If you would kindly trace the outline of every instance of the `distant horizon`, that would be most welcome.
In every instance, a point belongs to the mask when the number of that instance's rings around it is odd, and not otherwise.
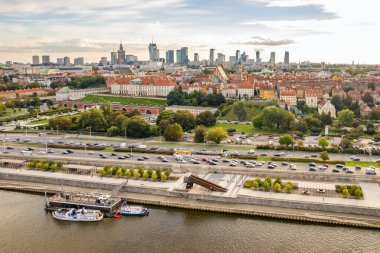
[[[84,0],[80,1],[68,0],[64,2],[51,1],[46,3],[36,0],[26,0],[12,1],[0,0],[0,62],[10,61],[31,63],[33,55],[50,55],[53,62],[65,56],[72,58],[84,57],[86,62],[98,62],[102,56],[110,60],[110,51],[116,51],[121,40],[128,55],[132,54],[143,60],[148,60],[148,45],[152,40],[157,44],[161,58],[165,58],[165,50],[174,50],[184,47],[189,47],[189,59],[193,61],[193,53],[198,52],[201,59],[208,59],[210,47],[216,49],[215,55],[221,51],[227,58],[234,55],[236,50],[244,51],[253,59],[256,50],[260,50],[262,61],[268,61],[270,52],[276,52],[276,62],[282,62],[286,51],[290,51],[290,62],[324,62],[328,64],[350,64],[354,62],[360,64],[379,64],[380,54],[378,47],[379,36],[375,29],[380,26],[380,16],[377,12],[380,7],[380,3],[375,1],[362,3],[354,0],[314,0],[181,0],[147,0],[142,3],[135,0],[126,1],[115,0],[104,6],[104,1],[96,0]]]

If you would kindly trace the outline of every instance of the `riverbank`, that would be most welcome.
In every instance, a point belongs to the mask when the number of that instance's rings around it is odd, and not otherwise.
[[[179,198],[167,196],[161,196],[148,194],[124,192],[119,192],[116,196],[124,199],[128,199],[129,203],[184,209],[211,212],[253,216],[273,218],[277,219],[319,223],[358,227],[380,229],[380,220],[378,217],[362,215],[348,214],[297,209],[293,209],[277,207],[241,204],[199,200],[195,199]],[[58,185],[38,183],[7,180],[0,180],[0,190],[17,191],[22,192],[42,194],[46,193],[54,194],[62,190],[62,186]],[[64,190],[69,191],[91,193],[107,193],[108,191],[103,190],[69,186],[64,186]]]

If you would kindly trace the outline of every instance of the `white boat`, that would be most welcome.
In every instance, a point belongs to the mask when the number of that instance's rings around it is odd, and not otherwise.
[[[149,213],[148,209],[141,206],[127,205],[123,205],[120,209],[120,213],[121,215],[130,216],[144,216],[149,214]]]
[[[53,217],[59,220],[70,221],[79,221],[90,222],[94,222],[102,220],[104,216],[102,212],[98,210],[88,210],[84,208],[80,209],[73,209],[75,208],[67,209],[63,208],[57,210],[53,212]]]

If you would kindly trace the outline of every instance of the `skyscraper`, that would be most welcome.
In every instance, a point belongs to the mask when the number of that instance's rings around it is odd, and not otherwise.
[[[211,48],[213,49],[210,49],[210,56],[209,57],[210,65],[213,65],[215,60],[215,49]]]
[[[117,52],[111,52],[111,64],[116,64],[117,62]]]
[[[63,62],[65,66],[69,66],[71,63],[70,62],[70,58],[66,56],[66,57],[63,58]]]
[[[188,48],[186,47],[182,47],[180,51],[181,51],[181,64],[187,65],[189,63],[188,52]]]
[[[276,63],[275,60],[275,52],[271,52],[270,57],[270,66],[274,67]]]
[[[134,55],[126,55],[126,63],[130,64],[131,63],[136,62],[138,61],[138,57]]]
[[[166,53],[166,63],[169,64],[174,64],[174,50],[168,50]]]
[[[236,50],[235,59],[236,62],[239,62],[240,58],[240,50]]]
[[[194,61],[197,62],[199,61],[199,54],[198,53],[194,53]]]
[[[57,58],[57,64],[59,65],[63,65],[63,58]]]
[[[260,56],[260,51],[256,51],[256,62],[258,65],[261,61]]]
[[[225,62],[225,55],[221,53],[218,53],[217,56],[217,61],[221,63],[221,62]]]
[[[181,64],[182,63],[181,54],[181,50],[176,50],[176,62],[177,64]]]
[[[34,55],[32,58],[33,65],[37,65],[40,64],[40,60],[38,55]]]
[[[42,58],[42,64],[49,64],[50,62],[50,56],[48,55],[43,55]]]
[[[152,61],[158,61],[159,59],[159,51],[156,44],[152,42],[153,43],[150,43],[148,48],[149,50],[149,60]]]
[[[117,63],[120,64],[125,64],[126,60],[125,62],[125,50],[124,50],[121,42],[120,45],[118,52],[118,56]]]
[[[287,51],[285,51],[284,62],[285,65],[289,65],[290,60],[289,56],[289,52]]]
[[[100,63],[104,66],[106,66],[108,61],[107,62],[107,57],[101,57]]]
[[[84,64],[84,58],[82,57],[78,57],[80,58],[75,58],[74,61],[74,65],[77,66],[83,66]]]

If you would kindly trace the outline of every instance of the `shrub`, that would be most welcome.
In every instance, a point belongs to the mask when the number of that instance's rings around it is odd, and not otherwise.
[[[124,174],[125,176],[130,177],[131,175],[131,174],[130,170],[126,170]]]
[[[56,166],[57,164],[57,168],[62,168],[63,167],[63,163],[61,162],[57,162]]]
[[[50,164],[50,170],[54,172],[55,170],[56,172],[57,166],[56,164],[52,164],[51,166]]]
[[[144,173],[145,172],[143,167],[140,167],[138,170],[139,174],[142,176]]]
[[[360,198],[363,197],[363,193],[361,189],[359,188],[358,188],[354,191],[354,195],[356,198]]]
[[[134,168],[130,168],[129,170],[131,175],[134,175],[135,171]]]
[[[349,193],[348,189],[343,189],[342,193],[344,197],[348,197]]]
[[[156,169],[157,178],[161,178],[162,170],[158,168],[159,169]]]
[[[257,190],[259,188],[259,184],[258,181],[255,180],[252,184],[252,187]]]
[[[244,188],[252,188],[253,182],[252,180],[246,180],[243,185]]]
[[[133,175],[135,175],[133,176],[137,178],[141,177],[141,175],[137,170],[136,173],[135,171]]]
[[[151,175],[152,180],[157,180],[158,178],[158,176],[156,172],[153,172],[152,177]]]
[[[36,164],[33,160],[32,162],[30,162],[26,165],[31,168],[35,168]]]
[[[264,181],[263,186],[265,191],[269,191],[271,186],[271,185],[268,181]]]
[[[126,168],[122,167],[121,170],[122,174],[125,174],[126,170]]]
[[[274,184],[278,183],[278,184],[282,185],[282,181],[280,177],[277,177],[274,183]]]
[[[273,189],[277,192],[280,192],[282,189],[281,184],[277,183],[275,183],[273,188],[275,188]]]
[[[341,193],[342,192],[341,185],[335,185],[335,189],[336,193]]]
[[[260,178],[256,178],[255,181],[260,185],[258,186],[262,186],[263,183]]]
[[[151,178],[153,173],[153,172],[152,168],[148,168],[147,173],[148,173],[148,177]]]
[[[168,170],[163,173],[168,177],[170,176],[171,172],[172,171]]]
[[[48,163],[46,163],[43,165],[43,169],[46,170],[46,171],[50,169],[50,167]]]
[[[144,179],[150,178],[149,177],[149,173],[148,175],[147,171],[144,171],[143,175],[142,175]]]
[[[269,183],[269,186],[273,185],[272,184],[272,179],[270,177],[266,177],[265,179],[266,180],[264,181]]]
[[[123,174],[121,169],[118,169],[115,174],[117,177],[121,177],[122,175]]]
[[[166,174],[162,174],[161,177],[161,181],[165,182],[167,180],[168,176]]]
[[[286,185],[286,189],[287,193],[291,193],[293,189],[293,184],[291,182],[287,182]]]
[[[98,170],[98,172],[99,176],[103,177],[105,174],[105,170],[103,169],[102,169]]]

